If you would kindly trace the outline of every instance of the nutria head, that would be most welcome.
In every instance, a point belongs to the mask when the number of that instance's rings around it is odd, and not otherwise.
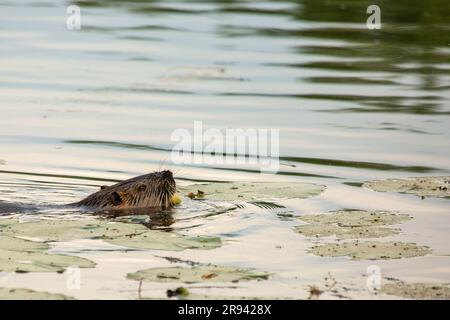
[[[92,194],[75,205],[100,210],[130,209],[141,208],[161,208],[165,209],[172,206],[171,199],[176,191],[176,184],[171,171],[167,170],[156,172],[136,177],[123,181],[111,186],[102,186],[100,190]]]

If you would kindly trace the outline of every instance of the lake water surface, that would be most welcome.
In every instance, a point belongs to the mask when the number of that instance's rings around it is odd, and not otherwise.
[[[431,246],[434,254],[419,258],[376,262],[386,275],[411,281],[450,282],[450,214],[448,199],[421,199],[411,195],[373,192],[359,187],[357,183],[377,179],[450,174],[450,4],[447,0],[377,1],[382,11],[382,30],[366,29],[368,1],[334,1],[320,0],[286,1],[77,1],[7,1],[0,2],[0,200],[39,203],[65,203],[81,198],[104,184],[164,168],[174,170],[179,185],[202,181],[296,181],[324,184],[328,189],[318,197],[283,202],[295,216],[348,208],[393,210],[412,215],[415,219],[402,225],[403,233],[397,238]],[[221,236],[226,245],[213,251],[187,250],[170,255],[195,261],[255,268],[273,273],[271,280],[241,284],[236,288],[197,289],[200,295],[306,298],[308,285],[321,284],[329,272],[339,281],[351,288],[347,296],[377,298],[365,290],[365,272],[371,261],[351,261],[345,258],[324,258],[305,253],[312,243],[291,230],[299,221],[282,219],[269,210],[249,208],[209,217],[193,214],[188,203],[176,211],[170,228],[184,233]],[[181,166],[171,163],[172,133],[177,128],[193,129],[194,121],[202,121],[205,128],[274,128],[280,131],[280,171],[275,175],[261,175],[258,168],[249,165]],[[169,264],[158,256],[166,253],[141,251],[124,254],[104,247],[103,243],[78,242],[58,243],[53,250],[87,256],[98,263],[95,269],[83,271],[83,287],[79,290],[69,290],[60,274],[13,274],[1,280],[0,286],[19,287],[62,293],[78,298],[136,298],[137,284],[124,278],[125,273]],[[71,4],[80,5],[82,12],[82,30],[66,29],[66,7]],[[167,284],[144,284],[142,293],[149,297],[164,297]]]

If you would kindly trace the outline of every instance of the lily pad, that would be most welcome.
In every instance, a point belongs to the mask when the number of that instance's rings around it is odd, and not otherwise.
[[[0,238],[0,271],[5,272],[63,272],[67,267],[74,266],[82,268],[91,268],[95,266],[95,263],[89,260],[80,257],[57,254],[50,254],[46,252],[49,248],[48,244],[30,241],[13,237],[1,235]]]
[[[382,287],[381,292],[386,294],[398,296],[413,299],[418,299],[422,300],[429,299],[450,299],[450,284],[448,283],[441,284],[437,283],[406,283],[401,281],[397,281],[399,282],[384,284]]]
[[[19,288],[6,288],[0,287],[0,300],[72,300],[73,298],[64,295],[45,292],[41,292],[27,289]]]
[[[256,182],[252,183],[235,182],[233,183],[220,183],[196,184],[185,187],[178,187],[179,191],[184,194],[188,194],[194,192],[198,194],[199,189],[202,193],[202,198],[206,199],[215,200],[234,201],[239,200],[246,201],[272,199],[291,198],[298,198],[302,199],[318,195],[325,189],[326,186],[306,183],[281,183],[277,182],[273,183]]]
[[[54,241],[65,241],[90,238],[117,237],[133,234],[146,229],[145,227],[138,224],[124,223],[109,223],[106,221],[92,219],[86,220],[42,220],[20,223],[13,219],[7,219],[9,220],[0,222],[0,234],[13,235],[11,236],[32,238],[43,242]]]
[[[339,239],[373,238],[391,236],[399,233],[401,229],[395,228],[386,228],[385,225],[397,224],[411,219],[409,215],[395,213],[387,211],[342,210],[344,211],[337,211],[326,214],[310,215],[299,217],[298,219],[309,224],[294,227],[297,232],[305,236],[325,237],[334,236]]]
[[[394,192],[412,194],[422,197],[450,197],[450,176],[444,176],[442,177],[421,177],[402,179],[393,179],[377,180],[369,182],[365,182],[363,186],[372,190],[382,192]]]
[[[221,246],[221,241],[219,237],[197,236],[193,237],[172,233],[155,230],[151,230],[140,224],[125,223],[119,222],[110,222],[106,220],[91,219],[75,220],[43,220],[24,223],[13,222],[11,218],[10,221],[0,221],[0,235],[5,235],[17,237],[23,237],[43,242],[54,241],[66,241],[80,239],[101,239],[109,243],[130,248],[143,249],[170,250],[178,251],[186,249],[213,249]]]
[[[188,283],[211,282],[233,282],[253,280],[264,280],[268,278],[269,274],[264,272],[256,272],[250,269],[245,269],[232,267],[208,265],[206,266],[182,267],[154,268],[138,271],[136,273],[128,274],[127,278],[132,280],[154,282],[181,282]]]
[[[116,245],[139,249],[148,249],[161,250],[180,251],[186,249],[214,249],[220,247],[222,243],[219,237],[196,236],[192,237],[184,236],[179,234],[153,230],[150,230],[142,233],[129,236],[123,236],[115,238],[104,239],[105,241]]]
[[[388,228],[376,226],[368,227],[340,227],[335,225],[329,224],[320,224],[316,225],[304,225],[295,227],[295,230],[300,234],[306,236],[325,237],[334,236],[338,239],[347,239],[370,238],[375,238],[391,236],[400,233],[401,230],[397,228]]]
[[[392,259],[408,258],[422,256],[431,253],[431,248],[424,246],[419,246],[413,243],[393,242],[379,242],[373,241],[363,242],[353,241],[350,242],[327,244],[316,246],[311,249],[312,253],[319,256],[335,257],[344,256],[348,256],[353,260],[377,260],[381,259],[385,260]]]

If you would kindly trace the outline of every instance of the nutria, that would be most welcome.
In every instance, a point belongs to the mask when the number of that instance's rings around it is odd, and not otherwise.
[[[84,210],[97,212],[114,211],[126,211],[152,208],[157,210],[162,209],[164,210],[172,207],[172,198],[176,191],[176,184],[171,171],[165,170],[135,177],[118,183],[111,186],[102,186],[100,190],[88,196],[81,201],[60,206],[44,206],[47,208],[67,208],[76,207]],[[35,211],[41,209],[39,206],[8,203],[0,201],[0,214],[5,213],[25,211]]]
[[[165,170],[166,171],[155,172],[128,179],[111,186],[102,186],[100,190],[92,194],[80,201],[68,205],[98,210],[123,209],[148,208],[161,208],[165,209],[172,206],[171,200],[176,191],[176,184],[171,171]]]

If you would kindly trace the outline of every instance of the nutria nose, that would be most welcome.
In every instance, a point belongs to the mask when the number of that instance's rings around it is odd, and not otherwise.
[[[166,171],[162,171],[162,176],[165,178],[172,178],[173,176],[172,172],[169,170],[164,170]]]

